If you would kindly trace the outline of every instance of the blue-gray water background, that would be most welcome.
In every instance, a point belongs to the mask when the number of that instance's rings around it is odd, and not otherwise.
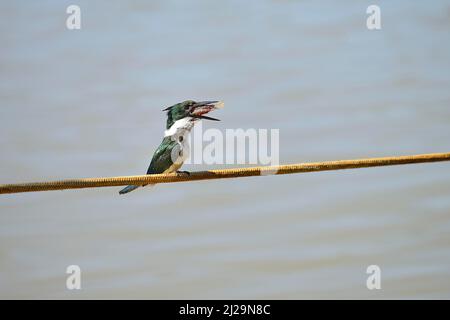
[[[226,102],[225,109],[215,114],[222,123],[204,123],[204,128],[280,128],[280,162],[289,163],[450,151],[450,1],[67,1],[0,1],[0,11],[0,183],[137,174],[144,173],[153,152],[161,140],[165,122],[161,108],[184,99],[220,99]],[[0,197],[0,298],[450,298],[450,163],[429,164],[283,176],[161,185],[121,197],[117,188],[6,195]],[[375,3],[381,6],[382,30],[369,32],[366,27],[366,6]],[[66,290],[66,267],[75,263],[82,268],[82,291]],[[65,26],[67,5],[79,4],[82,16],[82,30],[69,32]],[[378,264],[382,271],[382,290],[369,291],[366,287],[366,266]],[[205,165],[191,165],[188,170],[208,169]]]

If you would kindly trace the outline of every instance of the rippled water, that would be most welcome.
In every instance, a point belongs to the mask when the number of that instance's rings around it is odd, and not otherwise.
[[[216,114],[223,122],[203,124],[205,128],[280,128],[280,162],[288,163],[450,151],[450,1],[417,2],[405,1],[381,1],[382,31],[368,31],[365,25],[367,1],[349,1],[229,1],[221,3],[210,1],[104,1],[76,1],[82,9],[82,31],[68,31],[65,27],[67,1],[0,2],[0,183],[68,178],[143,174],[165,128],[162,107],[188,98],[225,100],[226,108]],[[162,185],[121,196],[117,188],[10,195],[0,197],[0,298],[446,298],[450,298],[450,164],[439,163],[335,172]],[[78,264],[82,270],[82,290],[75,292],[65,289],[67,265]],[[368,291],[366,268],[374,263],[382,269],[382,290]],[[212,167],[192,164],[187,170],[204,170]]]

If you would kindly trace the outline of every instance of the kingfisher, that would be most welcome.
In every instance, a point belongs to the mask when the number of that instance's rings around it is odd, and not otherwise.
[[[146,173],[149,174],[176,173],[189,174],[189,172],[183,171],[178,171],[189,156],[189,142],[188,135],[196,123],[202,119],[216,121],[220,121],[219,119],[213,118],[205,115],[214,110],[223,108],[224,103],[220,101],[204,101],[198,102],[191,100],[186,100],[164,109],[163,111],[167,111],[167,115],[166,128],[163,139],[160,145],[156,150]],[[141,186],[131,185],[121,190],[119,194],[125,194],[135,190]]]

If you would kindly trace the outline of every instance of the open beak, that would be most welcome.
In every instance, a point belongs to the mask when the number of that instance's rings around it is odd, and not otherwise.
[[[191,110],[190,113],[191,117],[199,119],[203,119],[217,121],[221,121],[218,119],[206,116],[205,115],[214,110],[220,109],[224,107],[224,103],[220,101],[204,101],[202,102],[198,102],[193,105]]]

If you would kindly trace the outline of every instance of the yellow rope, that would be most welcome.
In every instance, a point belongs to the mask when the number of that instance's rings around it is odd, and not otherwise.
[[[407,156],[361,159],[333,161],[275,166],[230,169],[199,172],[191,172],[190,175],[180,174],[163,174],[132,176],[97,178],[76,179],[57,181],[0,185],[0,194],[40,191],[102,187],[151,184],[217,179],[232,178],[255,176],[287,174],[311,172],[348,169],[420,163],[446,161],[450,161],[450,153],[444,153],[426,154]]]

